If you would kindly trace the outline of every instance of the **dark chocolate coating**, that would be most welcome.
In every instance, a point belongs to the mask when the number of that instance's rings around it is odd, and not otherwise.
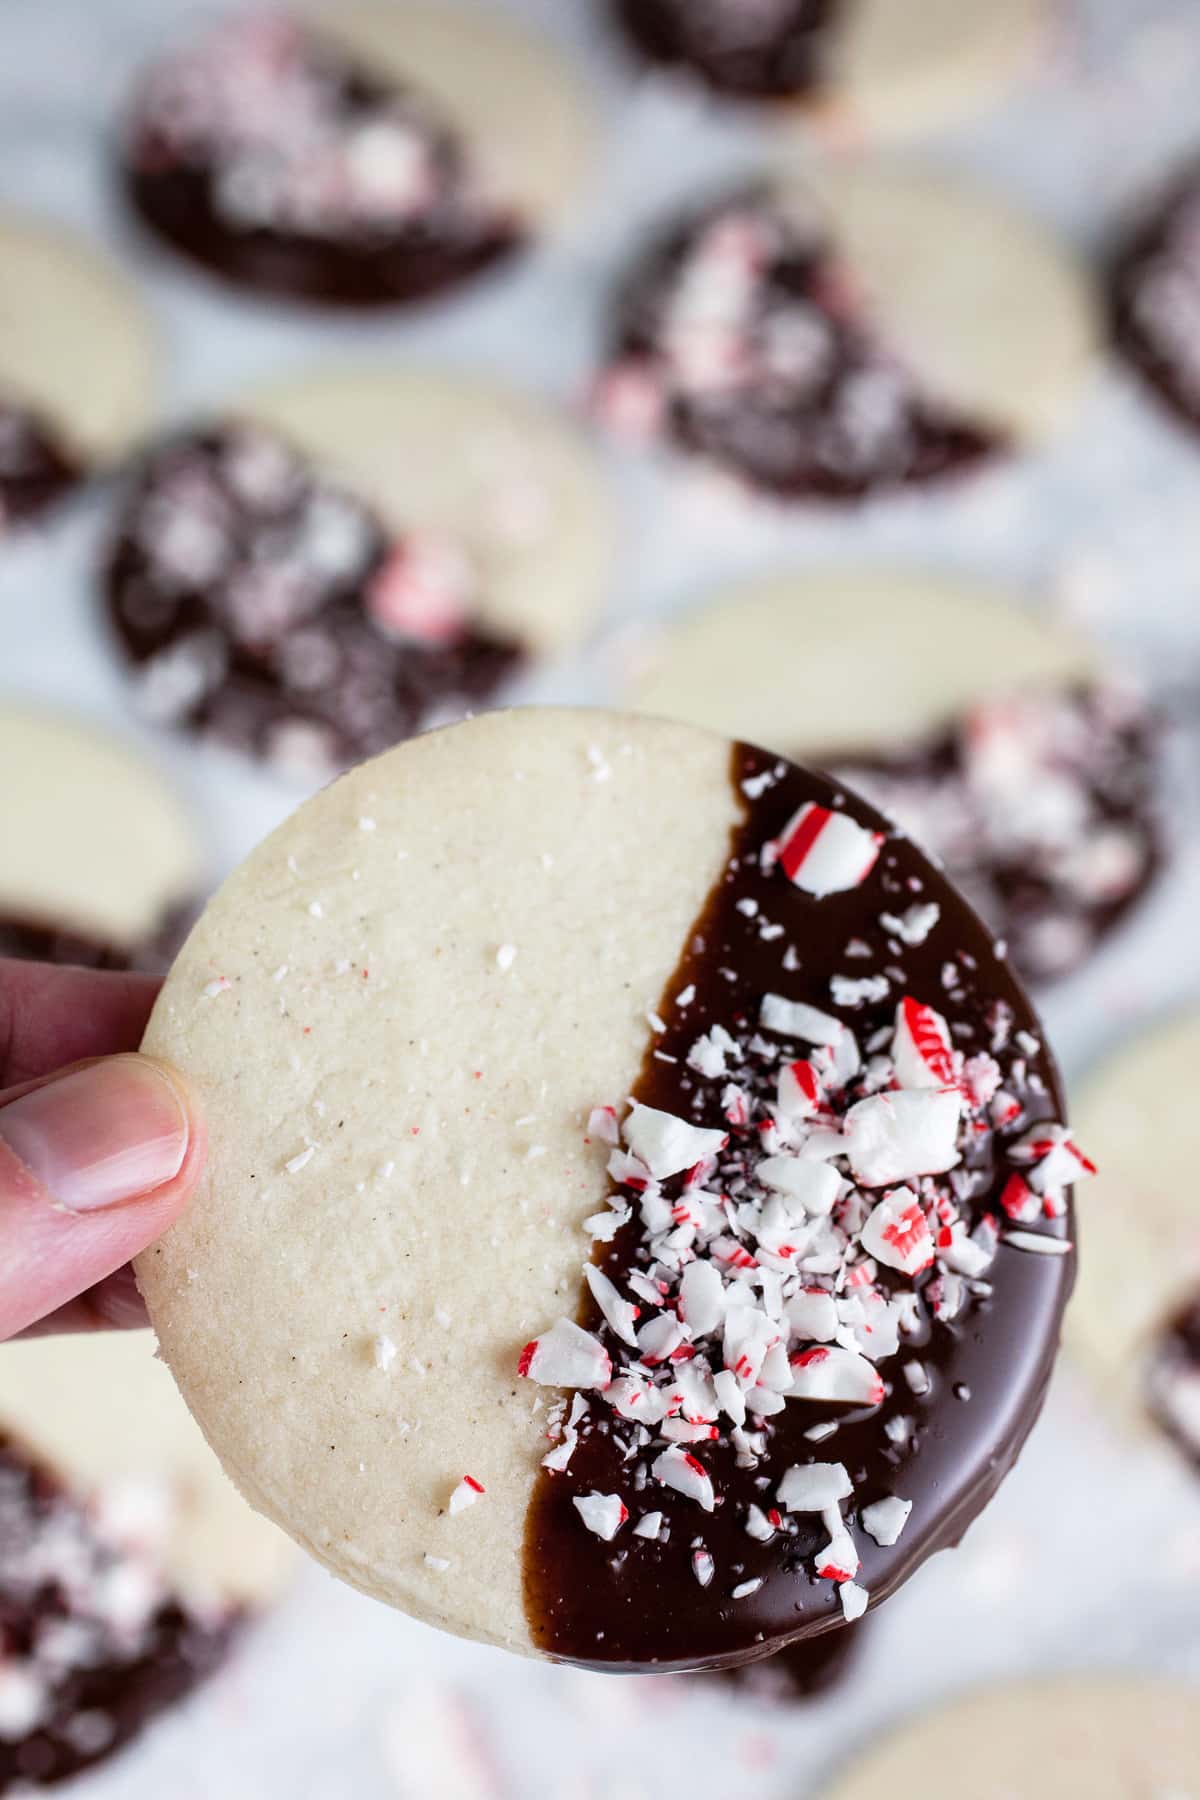
[[[1192,321],[1200,317],[1200,248],[1196,242],[1200,227],[1200,162],[1187,168],[1134,225],[1112,261],[1109,295],[1111,327],[1118,347],[1177,421],[1200,433],[1200,330],[1189,338],[1190,379],[1175,348],[1157,325],[1144,316],[1150,282],[1157,282],[1160,294],[1165,281],[1178,290],[1175,305]]]
[[[861,1621],[797,1643],[773,1655],[750,1663],[694,1678],[715,1683],[748,1699],[785,1705],[801,1704],[819,1699],[845,1686],[861,1655],[866,1633],[872,1629]]]
[[[47,422],[28,409],[10,402],[0,402],[0,539],[10,527],[27,524],[46,512],[83,479],[84,471]]]
[[[45,920],[36,921],[0,913],[0,958],[11,958],[108,971],[165,974],[194,920],[196,909],[191,906],[171,909],[151,935],[129,949]]]
[[[758,30],[747,29],[745,8],[739,0],[609,0],[618,23],[639,52],[650,61],[695,76],[721,96],[752,101],[787,100],[810,96],[821,85],[830,34],[837,26],[840,0],[785,0]],[[716,13],[736,22],[742,29],[712,29],[711,15]]]
[[[1200,1473],[1200,1437],[1194,1438],[1182,1429],[1166,1400],[1172,1385],[1181,1380],[1200,1381],[1200,1293],[1173,1318],[1161,1334],[1151,1357],[1146,1387],[1148,1404],[1153,1417]]]
[[[88,1534],[87,1511],[67,1494],[48,1470],[29,1459],[18,1445],[0,1434],[0,1659],[35,1657],[39,1634],[67,1620],[98,1636],[90,1656],[59,1671],[53,1680],[48,1715],[21,1739],[0,1735],[0,1793],[67,1780],[121,1749],[161,1712],[182,1698],[223,1662],[241,1621],[230,1613],[204,1623],[172,1598],[164,1600],[129,1645],[89,1616],[58,1582],[49,1578],[35,1588],[19,1578],[23,1553],[52,1531]],[[93,1552],[102,1567],[105,1552],[97,1545]]]
[[[956,1544],[1011,1468],[1042,1406],[1074,1277],[1074,1255],[1035,1255],[1001,1241],[987,1277],[992,1289],[947,1323],[923,1308],[921,1333],[878,1367],[887,1391],[877,1407],[788,1404],[766,1424],[768,1453],[757,1470],[740,1469],[728,1436],[692,1447],[711,1478],[718,1503],[713,1513],[644,1477],[646,1457],[622,1455],[631,1427],[595,1406],[566,1472],[539,1471],[527,1519],[525,1553],[526,1610],[535,1644],[553,1657],[607,1669],[723,1667],[751,1660],[842,1625],[837,1587],[810,1574],[812,1556],[826,1535],[818,1517],[799,1514],[796,1531],[758,1542],[742,1528],[748,1502],[766,1505],[790,1464],[829,1460],[844,1463],[856,1490],[846,1518],[853,1524],[861,1507],[894,1494],[913,1502],[912,1516],[896,1544],[885,1549],[859,1530],[860,1581],[876,1604],[894,1592],[933,1551]],[[776,869],[764,874],[759,851],[807,800],[831,807],[839,791],[827,779],[743,745],[733,752],[733,783],[776,768],[781,777],[746,808],[725,873],[703,909],[657,1009],[667,1028],[654,1036],[632,1094],[639,1102],[724,1130],[754,1164],[756,1127],[728,1127],[709,1084],[689,1071],[686,1054],[699,1035],[721,1024],[743,1042],[754,1036],[763,994],[810,1002],[844,1020],[864,1043],[893,1023],[897,1000],[906,992],[938,1008],[967,1056],[990,1049],[1000,1015],[1011,1018],[1011,1034],[1040,1031],[1026,995],[980,921],[910,840],[891,834],[872,873],[859,887],[818,900],[790,887]],[[1023,1070],[1005,1067],[1005,1085],[1024,1105],[1020,1127],[979,1132],[963,1152],[964,1212],[970,1225],[993,1213],[1010,1170],[1004,1146],[1031,1123],[1065,1117],[1055,1062],[1038,1037]],[[593,1491],[619,1494],[632,1513],[660,1510],[669,1528],[669,1541],[641,1539],[624,1529],[608,1544],[583,1529],[572,1500]],[[888,934],[879,915],[903,911],[915,901],[938,903],[942,919],[923,944],[913,948]],[[648,1260],[637,1213],[594,1258],[616,1280]],[[893,970],[888,998],[849,1009],[830,1000],[830,976],[850,970],[856,978]],[[578,1320],[618,1356],[620,1345],[586,1291]],[[716,1567],[710,1587],[700,1587],[691,1568],[691,1547],[701,1539]],[[920,1358],[931,1380],[925,1396],[912,1394],[900,1370],[909,1357]],[[767,941],[737,902],[750,900],[786,930]],[[839,1418],[836,1434],[817,1445],[804,1437],[805,1428],[833,1414]],[[884,1433],[887,1421],[904,1416],[915,1422],[907,1442],[896,1444]],[[872,829],[887,830],[882,817],[855,798],[852,816]],[[759,1576],[763,1585],[748,1598],[730,1599],[731,1587]],[[1070,1211],[1038,1229],[1070,1237]],[[773,1062],[753,1090],[773,1091]],[[754,1086],[752,1051],[737,1078]],[[901,1291],[886,1268],[879,1270],[879,1287]],[[689,985],[696,993],[684,1010],[674,997]],[[789,944],[801,958],[795,972],[784,964]],[[957,971],[953,989],[942,982],[947,963]],[[846,960],[851,940],[868,952]]]
[[[726,386],[690,393],[667,380],[666,437],[678,448],[705,459],[758,492],[782,501],[856,502],[878,492],[927,484],[966,474],[1004,449],[1003,438],[979,421],[959,416],[949,407],[922,397],[873,338],[868,325],[842,297],[834,248],[824,235],[795,232],[758,274],[753,318],[747,333],[749,356],[755,359],[774,327],[801,312],[817,316],[829,337],[830,353],[816,377],[806,370],[794,376],[752,372]],[[663,320],[682,268],[701,236],[724,213],[770,208],[769,195],[755,187],[706,207],[672,227],[642,253],[617,295],[609,363],[661,373],[666,367],[662,339]],[[904,382],[898,426],[867,444],[864,429],[855,426],[855,392],[875,379]]]

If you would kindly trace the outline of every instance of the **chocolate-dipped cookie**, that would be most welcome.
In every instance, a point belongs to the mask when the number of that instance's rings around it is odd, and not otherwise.
[[[817,569],[747,582],[662,630],[627,678],[626,694],[642,710],[761,739],[837,775],[872,800],[931,851],[1000,937],[1027,979],[1042,983],[1076,971],[1141,902],[1163,865],[1157,723],[1145,700],[1085,642],[1012,601],[970,583],[880,570]]]
[[[169,54],[142,77],[122,133],[122,175],[128,197],[144,224],[177,252],[230,284],[266,295],[360,309],[421,300],[456,287],[499,263],[561,221],[582,180],[593,138],[587,107],[569,70],[549,48],[500,18],[421,4],[379,5],[367,1],[300,13],[270,12],[222,25],[200,41]]]
[[[146,1331],[18,1341],[0,1348],[0,1794],[61,1781],[115,1753],[221,1664],[245,1621],[276,1594],[293,1562],[290,1545],[240,1501],[187,1413]]]
[[[143,714],[308,775],[325,775],[418,731],[492,702],[514,679],[579,642],[603,602],[612,540],[611,514],[599,474],[575,430],[539,403],[480,379],[385,369],[315,375],[245,396],[225,415],[179,433],[147,454],[126,493],[102,577],[109,617]]]
[[[85,721],[56,712],[11,703],[0,707],[0,763],[9,773],[0,788],[0,955],[110,969],[164,970],[183,937],[185,921],[194,910],[202,883],[202,861],[193,822],[175,793],[146,758]]]
[[[1035,227],[986,194],[930,171],[867,163],[804,173],[784,168],[667,226],[645,249],[616,295],[608,361],[595,393],[598,412],[614,429],[687,452],[751,491],[779,501],[859,501],[874,493],[925,486],[1026,448],[1061,428],[1076,404],[1096,336],[1091,296],[1068,257]]]
[[[911,135],[976,115],[1005,90],[1032,59],[1045,23],[1046,0],[756,0],[605,0],[630,42],[653,65],[700,82],[719,97],[769,107],[773,123],[821,124],[843,138]]]
[[[3,308],[0,312],[0,540],[11,528],[34,521],[83,480],[120,457],[140,432],[150,409],[156,359],[153,333],[136,294],[119,272],[85,242],[50,224],[6,213],[0,217],[0,263],[4,272]]]
[[[1200,432],[1200,164],[1194,164],[1179,175],[1130,230],[1114,261],[1109,285],[1112,326],[1119,349],[1178,421],[1195,432]]]
[[[857,798],[778,757],[674,724],[594,711],[496,713],[416,739],[310,799],[226,884],[193,932],[156,1005],[145,1047],[180,1064],[204,1100],[210,1160],[194,1205],[137,1266],[164,1353],[207,1434],[245,1494],[344,1578],[436,1625],[518,1651],[613,1669],[716,1667],[751,1660],[854,1619],[965,1530],[1005,1475],[1039,1412],[1073,1275],[1068,1190],[1088,1167],[1064,1123],[1058,1078],[1026,999],[981,924],[924,856]]]
[[[1069,1347],[1094,1378],[1097,1395],[1115,1418],[1127,1425],[1152,1422],[1200,1472],[1200,1203],[1196,1201],[1193,1176],[1200,1133],[1186,1100],[1200,1045],[1200,1018],[1187,1015],[1127,1044],[1108,1059],[1083,1087],[1079,1108],[1095,1141],[1104,1176],[1095,1185],[1086,1270],[1070,1324]]]

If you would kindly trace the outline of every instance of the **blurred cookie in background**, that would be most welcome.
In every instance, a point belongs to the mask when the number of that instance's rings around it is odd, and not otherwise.
[[[1099,1397],[1125,1422],[1151,1420],[1200,1471],[1200,1204],[1194,1175],[1200,1151],[1200,1127],[1191,1100],[1195,1070],[1200,1064],[1200,1013],[1192,1013],[1122,1046],[1081,1088],[1078,1109],[1100,1172],[1089,1194],[1086,1253],[1065,1336],[1073,1353],[1094,1377]]]
[[[595,139],[585,95],[569,68],[550,47],[498,16],[422,4],[355,4],[299,14],[276,10],[235,18],[167,55],[144,75],[130,102],[122,138],[123,176],[130,202],[148,229],[189,260],[238,287],[298,300],[361,308],[420,300],[463,284],[561,224],[587,174]]]
[[[1200,434],[1200,161],[1177,176],[1132,225],[1113,263],[1110,296],[1113,329],[1119,348],[1178,421]]]
[[[235,400],[227,414],[179,432],[146,455],[125,497],[103,575],[107,607],[143,713],[309,776],[327,774],[418,731],[494,702],[514,679],[575,645],[593,624],[604,598],[615,528],[599,471],[575,428],[541,404],[486,379],[383,368],[309,375]]]
[[[1200,1689],[1165,1679],[1096,1674],[1042,1679],[1035,1683],[973,1693],[900,1727],[851,1765],[846,1773],[822,1791],[822,1800],[905,1800],[922,1794],[937,1800],[950,1793],[965,1800],[1137,1800],[1192,1794],[1200,1785],[1200,1736],[1195,1729]]]
[[[990,194],[939,172],[867,163],[804,171],[782,169],[668,224],[644,249],[615,297],[608,360],[594,399],[599,415],[619,432],[689,453],[758,494],[780,501],[852,502],[965,474],[1042,442],[1069,423],[1090,367],[1098,333],[1090,287],[1065,250]]]
[[[278,1593],[295,1561],[289,1542],[246,1506],[222,1472],[155,1352],[153,1334],[139,1331],[21,1340],[0,1347],[0,1794],[61,1780],[114,1753],[224,1661],[243,1624]]]
[[[0,263],[4,287],[0,300],[0,542],[11,529],[36,519],[79,483],[122,456],[142,430],[151,409],[157,362],[153,330],[136,293],[116,268],[82,240],[55,225],[5,213],[0,215]]]
[[[0,703],[0,764],[7,773],[0,785],[0,955],[111,969],[165,970],[181,940],[202,891],[203,868],[198,841],[186,808],[148,759],[106,732],[64,713],[10,701]]]
[[[786,755],[832,771],[886,812],[943,862],[948,874],[1002,939],[1023,976],[1042,983],[1075,971],[1137,904],[1158,874],[1164,856],[1157,805],[1158,730],[1146,703],[1081,640],[970,582],[876,569],[823,569],[772,576],[744,583],[710,606],[683,616],[648,645],[625,694],[640,710],[705,724],[734,736],[754,736]]]
[[[653,64],[699,81],[719,97],[772,106],[777,120],[818,119],[849,135],[909,135],[977,116],[1031,66],[1048,30],[1051,0],[605,0],[634,47]]]

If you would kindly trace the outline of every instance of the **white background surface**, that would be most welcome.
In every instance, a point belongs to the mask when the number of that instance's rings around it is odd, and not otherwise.
[[[962,1687],[995,1676],[1095,1666],[1200,1672],[1200,1487],[1151,1439],[1129,1445],[1066,1368],[1017,1472],[958,1553],[937,1559],[875,1621],[852,1689],[816,1707],[779,1711],[675,1678],[623,1680],[530,1665],[438,1636],[338,1586],[313,1567],[222,1676],[126,1756],[70,1790],[86,1800],[343,1800],[394,1796],[582,1800],[805,1796],[867,1734]],[[1133,927],[1043,1009],[1071,1080],[1133,1025],[1200,993],[1197,722],[1200,718],[1200,447],[1178,436],[1125,377],[1099,370],[1071,438],[1038,459],[946,494],[786,522],[715,505],[703,482],[607,456],[626,514],[608,631],[580,665],[539,684],[544,697],[596,698],[631,621],[690,602],[720,577],[785,562],[893,557],[1000,579],[1095,630],[1149,677],[1177,720],[1171,814],[1177,848],[1173,874]],[[584,391],[609,283],[644,218],[756,157],[763,139],[630,72],[594,27],[590,0],[525,0],[520,6],[586,59],[608,136],[607,154],[568,242],[538,251],[515,270],[421,316],[347,325],[252,305],[218,292],[136,243],[114,202],[105,153],[120,94],[142,57],[201,10],[154,0],[5,0],[0,15],[0,199],[79,225],[138,269],[164,341],[164,418],[219,401],[241,383],[330,356],[389,355],[493,368],[570,402]],[[1200,17],[1192,0],[1077,0],[1038,74],[980,126],[929,146],[927,154],[980,172],[1052,222],[1085,254],[1097,256],[1127,202],[1199,135]],[[88,577],[110,496],[98,492],[56,520],[49,537],[4,549],[0,564],[0,689],[74,704],[148,743],[192,799],[217,875],[293,805],[297,791],[218,752],[139,732],[98,622]],[[953,1772],[931,1770],[927,1796],[953,1791]]]

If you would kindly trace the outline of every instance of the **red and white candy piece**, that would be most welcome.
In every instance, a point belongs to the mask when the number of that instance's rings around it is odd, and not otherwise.
[[[883,835],[863,827],[845,813],[807,802],[795,813],[775,845],[778,863],[791,883],[818,899],[860,885],[872,871],[884,840]]]
[[[910,1188],[901,1187],[887,1193],[874,1207],[860,1234],[860,1241],[864,1249],[880,1263],[912,1276],[930,1266],[934,1259],[934,1241],[926,1215],[916,1195]]]
[[[660,1483],[695,1501],[706,1511],[713,1511],[715,1502],[712,1482],[703,1464],[690,1452],[673,1445],[664,1450],[655,1460],[651,1468],[652,1476]]]
[[[448,1511],[451,1516],[456,1515],[478,1501],[485,1493],[485,1488],[477,1479],[469,1475],[464,1475],[451,1494],[448,1504]]]
[[[818,1112],[823,1102],[820,1080],[812,1061],[796,1060],[786,1065],[780,1072],[777,1083],[776,1114],[780,1120],[789,1123],[806,1120]]]
[[[628,1510],[618,1494],[605,1495],[594,1491],[590,1495],[573,1497],[573,1503],[587,1528],[604,1541],[611,1541],[629,1516]]]
[[[728,1139],[723,1131],[694,1126],[670,1113],[633,1102],[622,1129],[630,1149],[656,1179],[662,1180],[688,1169],[719,1152]]]
[[[828,1543],[815,1554],[815,1571],[818,1577],[840,1584],[850,1581],[859,1570],[860,1560],[849,1532],[841,1524],[832,1532]]]
[[[946,1020],[931,1007],[905,995],[897,1008],[896,1025],[892,1046],[892,1056],[897,1081],[903,1089],[953,1087],[958,1079],[957,1061]]]
[[[471,566],[459,545],[433,534],[416,534],[398,542],[371,580],[364,600],[370,616],[389,633],[426,644],[441,646],[456,642],[466,629],[475,584]]]
[[[818,1345],[805,1350],[791,1359],[793,1381],[791,1395],[799,1399],[868,1404],[878,1404],[884,1397],[884,1383],[870,1361],[856,1352],[837,1346]]]
[[[1069,1128],[1058,1123],[1037,1125],[1008,1149],[1013,1161],[1029,1168],[1027,1181],[1040,1196],[1096,1174],[1096,1167],[1073,1142]]]
[[[959,1093],[924,1087],[871,1096],[856,1103],[845,1116],[846,1151],[856,1180],[865,1187],[883,1186],[946,1171],[958,1164],[957,1139],[961,1107]]]
[[[606,1388],[612,1378],[612,1364],[608,1353],[598,1339],[570,1320],[560,1318],[549,1331],[526,1344],[518,1363],[518,1374],[542,1385],[581,1388]]]

